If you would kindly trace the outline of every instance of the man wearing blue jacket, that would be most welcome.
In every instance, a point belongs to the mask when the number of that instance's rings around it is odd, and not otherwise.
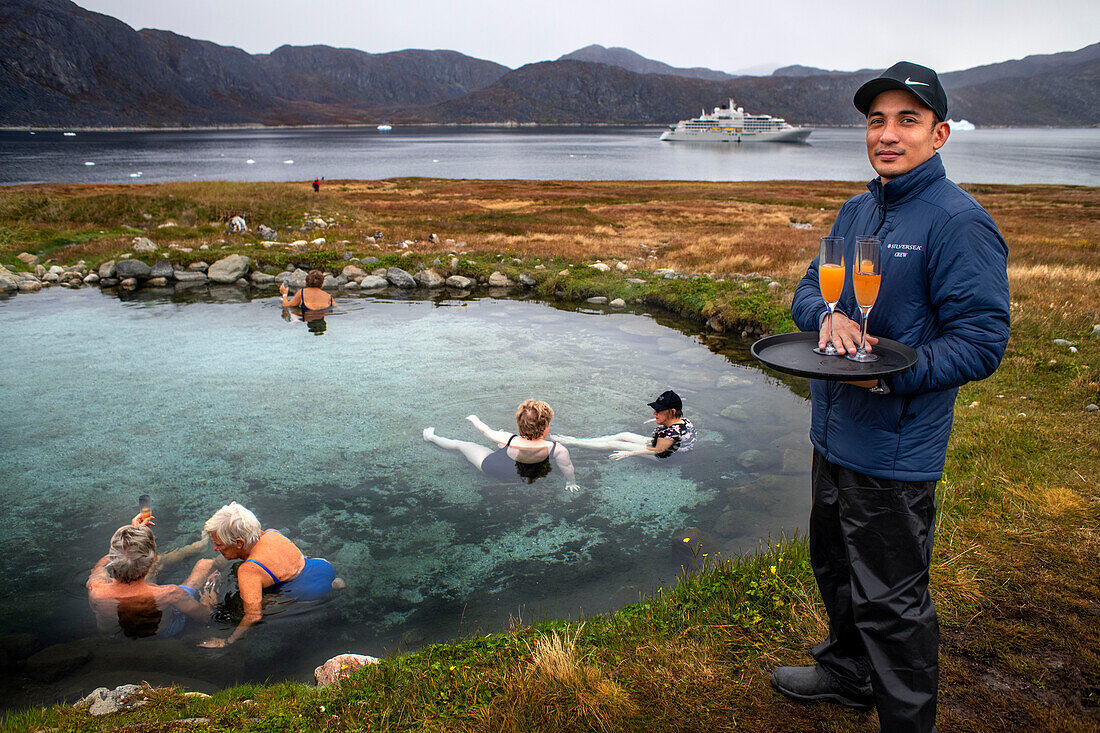
[[[814,447],[810,528],[811,560],[830,623],[829,637],[812,650],[816,666],[777,668],[771,682],[781,694],[803,701],[826,700],[861,709],[877,707],[882,731],[934,731],[938,673],[938,625],[928,586],[935,514],[934,489],[942,474],[958,387],[989,376],[998,366],[1010,335],[1006,245],[989,214],[971,197],[948,179],[937,151],[948,140],[947,98],[934,70],[901,61],[857,90],[853,104],[867,117],[867,154],[878,177],[868,185],[869,191],[844,203],[831,232],[846,239],[845,263],[853,262],[856,236],[873,234],[882,240],[882,279],[878,298],[869,318],[868,333],[906,343],[918,352],[915,366],[890,378],[851,383],[813,380],[810,440]],[[802,331],[817,331],[823,346],[829,334],[815,259],[797,288],[792,305],[793,319]],[[858,310],[849,274],[834,319],[834,343],[841,352],[855,352],[859,337]]]

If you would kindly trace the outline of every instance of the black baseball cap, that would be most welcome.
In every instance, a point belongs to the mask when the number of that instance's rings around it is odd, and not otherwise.
[[[914,94],[943,121],[948,119],[948,102],[946,94],[934,70],[909,62],[902,61],[895,64],[885,71],[882,75],[863,84],[856,92],[853,101],[856,108],[866,117],[869,113],[871,104],[877,95],[890,89],[902,89]]]
[[[682,410],[682,402],[680,397],[672,390],[667,390],[660,395],[656,400],[647,404],[654,410],[659,412],[670,409]]]

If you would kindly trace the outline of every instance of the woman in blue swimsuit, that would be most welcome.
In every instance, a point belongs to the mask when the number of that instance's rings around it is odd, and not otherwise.
[[[549,472],[551,458],[564,474],[567,489],[573,493],[580,489],[575,482],[575,471],[565,446],[547,439],[553,411],[547,403],[531,399],[521,404],[516,413],[518,434],[494,430],[473,414],[466,418],[482,433],[499,446],[497,450],[472,442],[445,438],[437,435],[431,426],[423,431],[423,439],[446,449],[459,451],[472,464],[484,473],[500,480],[513,480],[518,476],[530,483]]]

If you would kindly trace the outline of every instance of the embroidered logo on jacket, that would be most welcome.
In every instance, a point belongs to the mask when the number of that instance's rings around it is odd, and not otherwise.
[[[917,244],[893,243],[887,243],[886,248],[892,251],[895,258],[903,258],[908,256],[910,251],[919,252],[923,250],[923,245]]]

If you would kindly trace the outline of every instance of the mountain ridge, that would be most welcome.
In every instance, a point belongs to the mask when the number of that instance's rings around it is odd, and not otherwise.
[[[449,50],[409,49],[379,54],[322,45],[281,46],[266,54],[250,54],[240,49],[154,29],[135,30],[115,18],[83,9],[68,0],[6,0],[0,7],[0,34],[10,42],[0,60],[0,127],[189,127],[235,125],[375,124],[384,121],[406,124],[670,124],[732,98],[749,112],[771,114],[801,125],[858,125],[863,122],[850,101],[856,86],[877,71],[840,72],[796,66],[780,67],[770,76],[737,76],[702,68],[677,68],[624,49],[591,45],[557,59],[514,68]],[[1028,57],[941,75],[951,97],[951,115],[982,125],[1094,126],[1100,123],[1100,47],[1099,43],[1074,51]]]

